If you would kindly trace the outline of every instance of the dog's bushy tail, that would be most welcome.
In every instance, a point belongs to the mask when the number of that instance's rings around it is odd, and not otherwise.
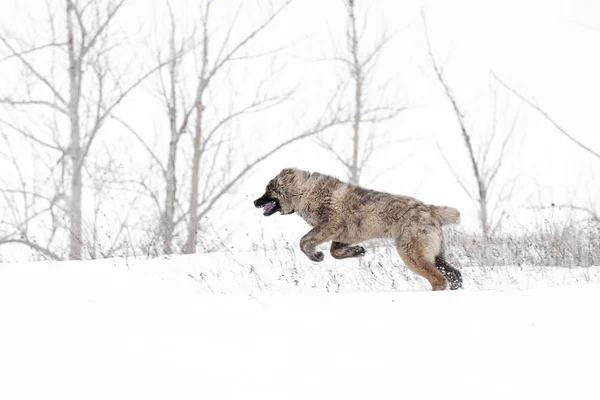
[[[460,213],[456,208],[444,206],[431,206],[433,213],[435,214],[442,225],[452,224],[456,224],[460,222],[460,217],[461,217]]]

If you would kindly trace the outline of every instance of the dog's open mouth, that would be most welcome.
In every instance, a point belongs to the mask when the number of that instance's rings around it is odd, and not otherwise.
[[[263,214],[264,216],[268,216],[272,215],[276,212],[281,210],[279,203],[277,200],[269,200],[269,201],[263,204],[262,206],[263,210]]]
[[[272,215],[276,212],[281,210],[278,200],[264,194],[261,198],[255,200],[254,205],[258,208],[263,208],[263,215],[268,216]]]
[[[271,212],[276,208],[277,204],[275,201],[270,201],[263,206],[263,214],[266,215],[270,215]]]

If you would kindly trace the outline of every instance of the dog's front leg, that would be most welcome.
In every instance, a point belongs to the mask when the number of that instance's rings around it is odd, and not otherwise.
[[[360,257],[365,255],[366,251],[363,246],[351,246],[347,244],[336,241],[333,241],[331,247],[330,252],[333,257],[337,259],[342,259],[354,257]]]
[[[316,251],[317,246],[332,239],[334,235],[329,229],[322,227],[315,227],[304,236],[302,238],[300,242],[300,248],[307,256],[311,261],[318,262],[323,261],[325,255],[320,251]]]

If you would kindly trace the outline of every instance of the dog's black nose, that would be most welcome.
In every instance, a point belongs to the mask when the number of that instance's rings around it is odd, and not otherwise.
[[[267,192],[260,197],[254,201],[254,203],[255,207],[259,208],[263,206],[266,202]]]

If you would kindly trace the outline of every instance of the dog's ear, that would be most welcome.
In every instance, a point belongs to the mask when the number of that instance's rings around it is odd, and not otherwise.
[[[280,175],[284,176],[287,175],[292,175],[296,174],[299,170],[295,168],[291,167],[287,168],[285,168],[281,170]]]
[[[280,176],[284,177],[288,177],[296,181],[298,180],[303,181],[309,178],[311,174],[307,171],[302,170],[295,168],[285,168],[280,172]]]
[[[311,173],[307,171],[299,171],[301,172],[301,176],[303,180],[307,180],[310,177]]]

